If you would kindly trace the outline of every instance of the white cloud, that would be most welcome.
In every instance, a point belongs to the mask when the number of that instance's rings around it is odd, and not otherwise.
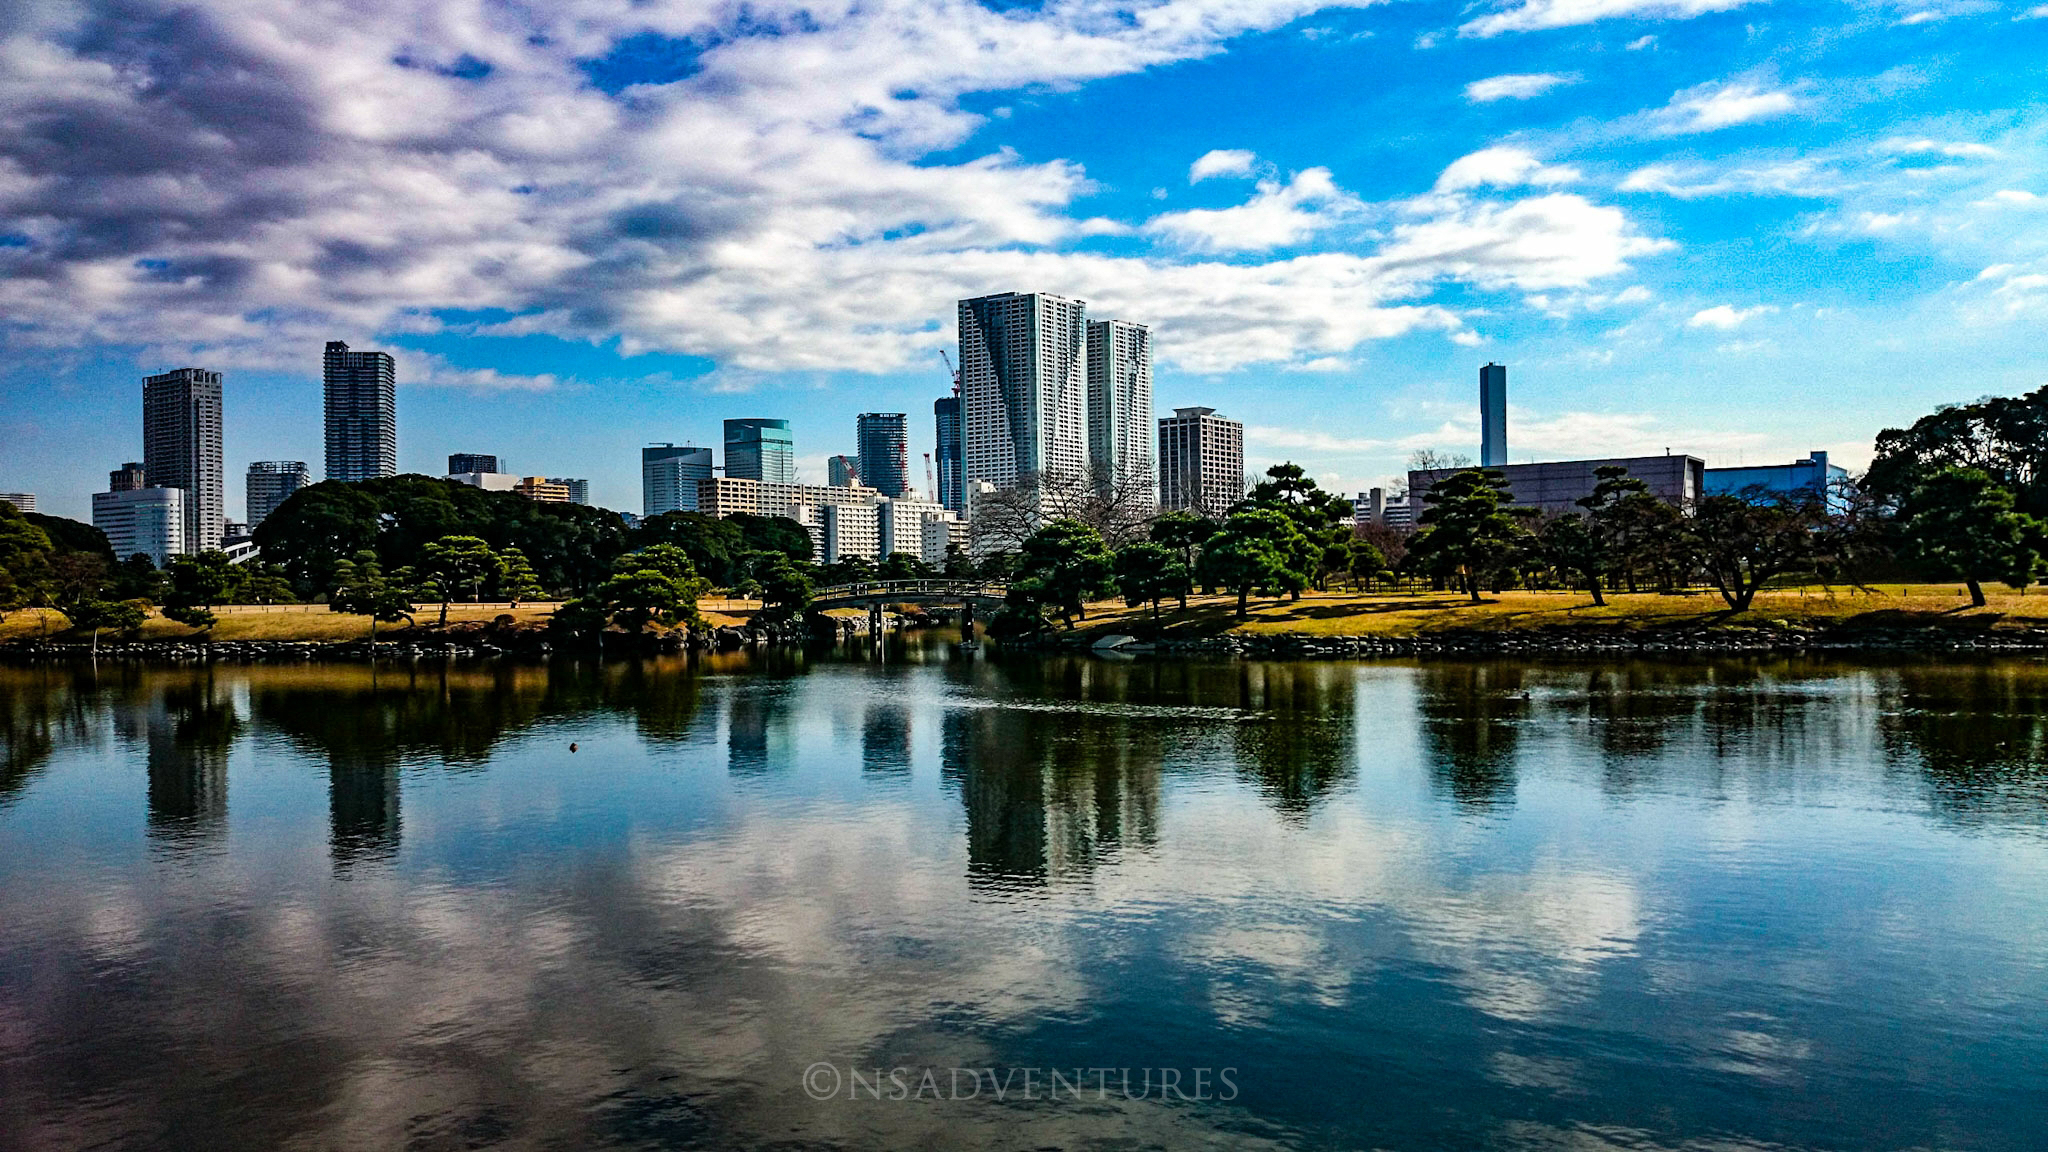
[[[1809,198],[1830,196],[1843,188],[1843,179],[1816,160],[1801,157],[1754,167],[1738,167],[1717,171],[1694,165],[1654,164],[1634,171],[1618,186],[1623,191],[1656,192],[1683,200],[1725,195],[1779,195]]]
[[[1227,176],[1247,176],[1252,173],[1256,155],[1249,150],[1217,149],[1204,154],[1190,166],[1188,181],[1192,184],[1212,177]]]
[[[1499,75],[1469,83],[1464,90],[1467,101],[1478,103],[1492,102],[1504,99],[1527,100],[1541,95],[1555,88],[1577,83],[1580,78],[1577,74],[1545,73]]]
[[[1512,187],[1526,185],[1549,185],[1576,182],[1581,174],[1569,166],[1546,166],[1526,150],[1508,146],[1497,146],[1466,155],[1449,165],[1434,184],[1437,192],[1459,191],[1483,186]]]
[[[1706,14],[1731,10],[1759,0],[1521,0],[1515,5],[1463,24],[1459,30],[1461,36],[1489,37],[1509,32],[1531,31],[1589,24],[1605,19],[1618,18],[1686,20]]]
[[[1934,154],[1952,158],[1993,158],[2000,154],[1996,148],[1979,142],[1965,142],[1943,141],[1926,138],[1888,138],[1877,143],[1872,150],[1882,154],[1898,156]]]
[[[1077,240],[1130,227],[1072,211],[1092,185],[1077,164],[994,149],[962,161],[926,162],[971,140],[982,120],[960,104],[968,93],[1078,84],[1218,52],[1234,35],[1283,25],[1325,5],[1312,0],[1139,0],[1112,20],[1086,3],[996,12],[966,0],[880,0],[876,3],[643,6],[584,0],[534,7],[475,0],[366,0],[339,6],[244,0],[232,18],[162,0],[133,0],[134,20],[52,0],[0,33],[0,231],[28,241],[0,248],[0,342],[22,349],[129,343],[205,356],[209,363],[303,368],[309,349],[335,334],[425,335],[448,329],[437,312],[472,313],[460,326],[481,336],[537,333],[710,358],[725,383],[774,372],[887,371],[920,361],[951,338],[945,321],[957,297],[1026,286],[1067,293],[1156,325],[1161,361],[1210,372],[1261,362],[1300,366],[1349,357],[1360,344],[1420,330],[1469,335],[1461,316],[1429,298],[1447,282],[1526,292],[1585,285],[1669,244],[1640,234],[1621,211],[1572,195],[1479,201],[1477,189],[1559,184],[1577,174],[1499,149],[1460,160],[1430,194],[1378,208],[1362,205],[1320,168],[1264,184],[1238,208],[1161,216],[1147,227],[1198,252],[1261,252],[1379,214],[1385,235],[1356,230],[1335,251],[1260,262],[1076,251]],[[637,37],[691,42],[687,64],[612,94],[590,82],[619,43]],[[408,353],[407,380],[479,389],[563,386],[555,378],[460,370]]]
[[[1693,315],[1687,322],[1687,328],[1731,331],[1740,327],[1751,318],[1776,311],[1775,306],[1759,305],[1744,309],[1738,309],[1730,305],[1723,304],[1701,310]]]
[[[1744,79],[1704,83],[1675,93],[1666,107],[1651,115],[1652,131],[1666,135],[1708,132],[1776,117],[1794,111],[1801,101],[1793,90],[1771,87],[1759,80]]]
[[[2027,190],[2015,189],[1999,189],[1990,196],[1976,202],[1979,206],[1996,207],[2018,206],[2029,207],[2043,202],[2043,198]]]
[[[2048,19],[2048,3],[2027,9],[2014,17],[2014,22],[2035,19]]]
[[[1194,210],[1160,215],[1146,224],[1146,231],[1166,235],[1190,247],[1208,251],[1255,251],[1296,244],[1332,227],[1363,207],[1355,197],[1336,186],[1328,169],[1314,168],[1298,173],[1286,185],[1274,180],[1260,180],[1252,198],[1240,207],[1213,210]]]
[[[1656,47],[1659,38],[1653,34],[1646,34],[1625,45],[1625,51],[1640,51]]]

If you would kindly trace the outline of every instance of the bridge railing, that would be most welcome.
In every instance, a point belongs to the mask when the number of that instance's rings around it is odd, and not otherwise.
[[[885,600],[893,596],[914,597],[957,597],[963,599],[1003,599],[1010,589],[1007,584],[965,580],[920,580],[874,581],[835,586],[816,590],[813,594],[813,601],[856,600]]]

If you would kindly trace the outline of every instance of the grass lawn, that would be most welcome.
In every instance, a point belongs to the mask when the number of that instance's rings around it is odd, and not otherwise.
[[[217,621],[210,639],[220,642],[261,640],[341,642],[368,638],[370,627],[369,617],[330,612],[325,605],[293,605],[263,606],[243,605],[215,607]],[[507,612],[522,626],[545,625],[558,603],[526,603],[514,609],[502,604],[456,604],[449,606],[449,625],[486,623]],[[40,635],[76,640],[88,639],[85,634],[67,636],[68,622],[59,612],[47,609],[26,609],[10,613],[0,624],[0,641],[24,639]],[[744,625],[758,602],[710,601],[701,613],[712,626]],[[152,613],[141,629],[142,640],[181,640],[197,637],[201,633]],[[439,604],[422,607],[414,615],[419,625],[434,625],[439,619]],[[402,625],[383,624],[378,627],[379,641],[403,639],[407,629]],[[102,644],[118,639],[112,632],[101,633]]]
[[[1234,596],[1194,597],[1184,614],[1170,604],[1162,606],[1159,633],[1192,638],[1226,632],[1402,636],[1449,630],[1496,631],[1573,626],[1642,629],[1754,626],[1773,622],[1873,627],[1914,625],[1979,629],[2048,624],[2048,588],[2025,594],[2001,587],[1987,590],[1988,607],[1973,609],[1961,585],[1882,585],[1869,590],[1805,588],[1761,592],[1748,612],[1731,617],[1720,597],[1709,590],[1680,595],[1609,594],[1607,606],[1595,607],[1586,593],[1512,591],[1484,596],[1478,605],[1455,593],[1305,593],[1300,601],[1253,599],[1247,620],[1234,619]],[[1089,619],[1078,627],[1094,634],[1150,630],[1150,608],[1128,609],[1118,602],[1090,606]]]

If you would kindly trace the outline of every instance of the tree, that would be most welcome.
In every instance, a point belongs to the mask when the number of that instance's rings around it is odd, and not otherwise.
[[[1424,497],[1423,528],[1410,542],[1409,563],[1423,570],[1453,577],[1474,603],[1479,602],[1481,585],[1518,559],[1531,537],[1523,524],[1532,511],[1505,506],[1509,487],[1500,471],[1472,469],[1454,473],[1436,482]]]
[[[1038,473],[1015,485],[975,497],[972,527],[977,552],[1021,551],[1025,540],[1059,520],[1071,520],[1093,529],[1112,550],[1142,537],[1146,523],[1157,510],[1157,497],[1149,469],[1122,473],[1096,465],[1080,471]]]
[[[1270,467],[1264,480],[1253,485],[1245,498],[1231,510],[1271,509],[1289,517],[1304,538],[1310,557],[1291,567],[1320,589],[1326,587],[1328,573],[1346,569],[1352,532],[1349,525],[1350,507],[1343,499],[1321,489],[1300,466],[1290,462]]]
[[[439,590],[440,608],[439,624],[445,625],[451,599],[457,590],[468,590],[473,603],[479,601],[482,585],[502,578],[504,563],[483,539],[473,536],[450,535],[424,546],[420,571]]]
[[[1196,549],[1202,546],[1221,529],[1216,522],[1190,511],[1176,510],[1165,513],[1153,521],[1150,530],[1150,541],[1178,553],[1183,574],[1183,585],[1177,592],[1181,609],[1185,610],[1196,565]]]
[[[1734,613],[1747,610],[1764,582],[1812,562],[1815,531],[1820,518],[1817,502],[1753,503],[1738,496],[1722,494],[1702,498],[1685,528],[1694,558]]]
[[[42,602],[50,595],[51,565],[54,549],[47,532],[27,521],[11,502],[0,501],[0,620],[10,611]]]
[[[800,565],[777,553],[774,560],[762,566],[755,576],[763,606],[760,617],[768,621],[782,621],[800,616],[809,608],[813,591],[807,565]]]
[[[231,563],[224,552],[208,551],[192,555],[173,557],[167,567],[168,585],[163,616],[196,629],[209,629],[217,622],[212,607],[233,602],[245,575]]]
[[[1863,483],[1879,501],[1894,507],[1902,506],[1916,490],[1946,468],[1955,467],[1983,471],[1994,485],[2013,494],[2015,511],[2036,516],[2048,513],[2048,386],[2019,397],[1987,397],[1966,405],[1944,405],[1906,429],[1885,429],[1876,438],[1875,455]]]
[[[849,554],[819,568],[818,583],[826,587],[851,584],[869,583],[877,579],[876,568],[872,561],[860,556]]]
[[[1148,602],[1152,605],[1152,618],[1156,621],[1159,615],[1159,601],[1164,597],[1184,595],[1188,585],[1188,573],[1178,554],[1159,543],[1140,541],[1125,546],[1114,554],[1113,566],[1115,582],[1127,605],[1132,607]]]
[[[877,572],[880,580],[901,580],[930,579],[938,573],[918,555],[898,551],[885,557]]]
[[[1577,573],[1585,582],[1595,605],[1606,605],[1601,584],[1613,564],[1613,555],[1600,535],[1590,528],[1579,514],[1569,513],[1554,518],[1542,526],[1537,535],[1538,545],[1546,561],[1564,574]]]
[[[1057,612],[1069,629],[1075,616],[1085,619],[1085,601],[1108,595],[1113,586],[1112,559],[1099,532],[1078,520],[1055,520],[1024,541],[1011,594],[1023,603]]]
[[[501,569],[498,582],[498,592],[515,608],[520,602],[537,599],[544,595],[544,591],[530,563],[522,550],[516,546],[509,546],[500,552]]]
[[[1981,469],[1946,467],[1931,474],[1913,490],[1902,510],[1900,528],[1911,556],[1965,582],[1974,606],[1986,605],[1982,582],[1993,578],[2016,588],[2026,587],[2041,564],[2043,540],[2048,523],[2014,510],[2015,498]]]
[[[60,608],[74,628],[90,630],[92,651],[96,655],[99,634],[104,630],[111,629],[132,635],[139,629],[145,617],[144,607],[135,601],[111,601],[89,596],[62,604]]]
[[[1300,574],[1288,572],[1288,550],[1283,542],[1287,533],[1300,534],[1282,514],[1263,509],[1233,514],[1203,550],[1200,563],[1204,580],[1237,592],[1236,616],[1241,619],[1247,616],[1249,595],[1256,591],[1265,594],[1285,593],[1291,584],[1299,584]]]
[[[642,633],[651,622],[670,627],[682,622],[698,622],[697,601],[710,583],[698,576],[689,555],[678,546],[661,544],[629,553],[618,560],[614,575],[596,590],[596,597],[604,617],[630,633]]]
[[[1361,580],[1367,581],[1376,580],[1386,573],[1390,566],[1388,558],[1372,540],[1361,535],[1355,537],[1346,548],[1344,568],[1347,572],[1355,589]]]

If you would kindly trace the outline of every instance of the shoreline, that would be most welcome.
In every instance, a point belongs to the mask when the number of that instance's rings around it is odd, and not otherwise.
[[[1624,630],[1589,626],[1507,630],[1447,629],[1411,635],[1336,635],[1290,632],[1232,632],[1200,637],[1147,639],[1139,635],[1092,629],[1035,638],[991,642],[997,651],[1095,655],[1107,658],[1305,660],[1321,659],[1523,657],[1683,657],[1697,655],[1831,653],[1900,654],[2048,654],[2048,627],[1967,628],[1954,626],[1823,628],[1761,624],[1697,629]],[[151,663],[248,663],[319,660],[522,659],[599,655],[597,648],[553,644],[543,629],[518,629],[486,634],[477,632],[437,633],[380,641],[264,639],[235,640],[163,639],[100,643],[97,653],[84,641],[28,639],[0,642],[0,662],[11,664],[66,663],[96,660]],[[612,645],[607,654],[618,658],[812,645],[819,640],[766,630],[722,629],[700,638],[672,634]]]

